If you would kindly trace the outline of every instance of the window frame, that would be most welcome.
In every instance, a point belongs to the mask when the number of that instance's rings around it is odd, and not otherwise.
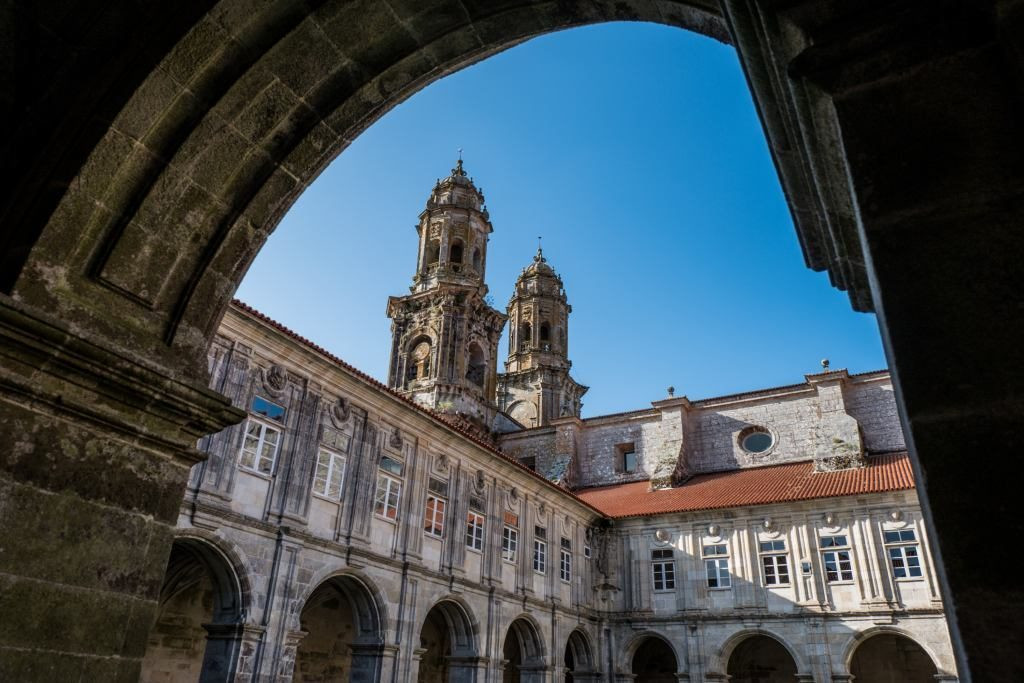
[[[825,583],[831,585],[852,584],[855,579],[852,548],[849,543],[848,534],[832,534],[824,536],[819,536],[819,542]],[[829,555],[834,556],[831,562],[836,569],[832,572],[838,577],[830,580]],[[845,572],[843,567],[844,561],[848,568]],[[841,543],[835,539],[843,539]],[[826,538],[830,541],[827,545]],[[840,556],[845,555],[845,560]]]
[[[382,458],[377,471],[377,480],[374,498],[374,516],[390,523],[397,523],[399,507],[401,502],[401,493],[403,482],[402,478],[380,466],[386,458]],[[394,490],[394,516],[387,515],[388,509],[392,507],[390,500],[392,489]],[[384,511],[379,510],[379,506],[382,501],[380,495],[383,483],[385,494],[383,499]],[[392,460],[401,466],[400,462]]]
[[[471,551],[482,553],[484,544],[484,533],[486,520],[486,516],[482,513],[474,510],[468,510],[466,520],[466,531],[465,538],[466,548]]]
[[[439,539],[443,539],[445,527],[448,499],[436,493],[428,492],[425,503],[424,510],[424,526],[423,530],[424,534],[432,538]],[[431,500],[435,506],[431,509]],[[441,517],[438,521],[438,515]]]
[[[890,570],[895,581],[917,581],[925,579],[922,553],[915,529],[909,527],[904,529],[892,530],[883,530],[883,545]],[[900,576],[896,573],[901,569],[896,566],[897,559],[903,564],[904,576]],[[913,549],[914,553],[912,557],[917,565],[912,565],[907,554],[907,549]],[[896,540],[889,540],[892,533],[897,535]],[[893,555],[894,551],[898,553],[898,558]],[[909,538],[904,538],[905,534],[909,534]],[[918,571],[916,575],[912,574],[914,570]]]
[[[701,555],[704,562],[706,587],[710,590],[724,590],[732,588],[729,561],[728,543],[723,542],[719,543],[703,543]]]
[[[345,480],[347,465],[347,457],[339,452],[323,446],[318,446],[316,467],[314,474],[312,489],[313,495],[328,501],[336,503],[340,502]],[[320,464],[325,454],[327,458],[327,470],[324,480],[324,491],[317,490],[317,484],[319,477]],[[339,468],[341,473],[337,486],[337,494],[333,496],[330,492],[331,475]],[[335,465],[340,460],[340,468]]]
[[[573,562],[571,540],[563,537],[560,542],[559,575],[561,581],[567,583],[571,583],[572,577],[572,566]]]
[[[760,561],[763,585],[767,587],[787,587],[792,585],[792,569],[789,559],[788,551],[785,539],[775,539],[767,541],[758,541],[758,552]],[[769,580],[769,563],[773,573],[772,580]],[[780,574],[784,574],[786,578],[785,582],[779,580]]]
[[[546,540],[535,538],[533,540],[533,571],[538,574],[542,575],[546,575],[547,559],[547,544]]]
[[[676,567],[674,549],[670,548],[656,548],[651,550],[652,582],[652,591],[658,593],[675,592]]]
[[[515,564],[518,556],[519,534],[518,528],[508,524],[504,524],[502,536],[502,557],[503,561]]]
[[[260,419],[250,415],[245,424],[243,431],[242,443],[239,452],[237,462],[239,468],[262,477],[272,477],[276,469],[277,460],[284,434],[283,424],[272,424],[269,420]],[[259,468],[259,463],[263,458],[262,453],[268,431],[277,434],[277,439],[273,444],[273,450],[270,460],[269,469],[265,471]],[[253,465],[247,465],[243,460],[247,452],[246,447],[250,437],[249,430],[251,426],[259,426],[259,432],[256,438],[256,446],[253,452]]]

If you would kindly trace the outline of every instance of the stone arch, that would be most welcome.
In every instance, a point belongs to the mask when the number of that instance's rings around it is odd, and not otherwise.
[[[350,571],[332,573],[311,585],[297,605],[294,617],[298,620],[296,631],[302,635],[296,648],[293,680],[297,683],[308,680],[341,679],[370,683],[379,682],[387,627],[386,607],[378,589],[361,573]]]
[[[648,630],[638,633],[630,640],[625,649],[624,668],[635,677],[636,683],[675,683],[682,662],[686,661],[682,653],[678,652],[673,642],[660,633]]]
[[[467,362],[466,378],[478,386],[483,387],[486,381],[487,367],[487,355],[479,342],[474,341],[469,344]]]
[[[241,550],[229,539],[204,529],[193,527],[177,530],[175,534],[175,540],[187,543],[203,543],[209,546],[210,550],[218,554],[221,558],[231,569],[232,580],[237,584],[241,613],[243,618],[247,617],[251,610],[253,592],[244,556]]]
[[[541,683],[546,679],[547,659],[540,627],[531,615],[524,613],[513,619],[506,631],[503,641],[503,683]]]
[[[141,681],[163,680],[168,676],[178,676],[212,682],[234,680],[244,631],[243,626],[251,594],[240,560],[222,541],[211,534],[191,533],[181,535],[174,540],[160,593],[157,621],[151,632],[142,662]]]
[[[418,334],[407,344],[406,363],[406,383],[428,378],[431,372],[431,366],[433,355],[433,341],[429,335],[423,334]]]
[[[720,651],[720,661],[729,680],[739,683],[793,683],[801,669],[795,652],[781,637],[762,629],[751,629],[733,635]]]
[[[536,404],[531,401],[518,401],[509,406],[508,413],[511,417],[525,427],[532,427],[537,425],[538,410]]]
[[[735,651],[743,642],[755,637],[766,637],[778,643],[788,654],[794,663],[797,672],[801,673],[810,671],[809,665],[805,658],[782,637],[770,631],[759,628],[749,628],[736,632],[729,636],[717,652],[715,665],[717,671],[723,672],[727,670],[729,661]]]
[[[934,675],[946,673],[940,665],[940,659],[932,649],[905,629],[893,626],[878,626],[853,634],[844,648],[842,661],[845,671],[855,676],[855,659],[859,652],[863,653],[862,647],[873,640],[878,644],[877,638],[897,639],[897,644],[905,646],[909,645],[920,652],[921,657],[918,662],[928,672],[919,679],[929,681],[934,680]],[[896,678],[887,678],[879,677],[879,683],[897,683],[905,680],[909,683],[918,683],[901,672]],[[868,680],[862,673],[861,680]]]
[[[594,651],[590,638],[582,628],[577,627],[571,631],[566,641],[563,658],[563,664],[565,671],[564,679],[565,683],[576,683],[585,679],[590,680],[594,678],[597,671],[596,661],[594,657]]]
[[[478,637],[479,625],[465,601],[455,596],[447,596],[434,603],[427,612],[420,627],[420,646],[416,653],[418,660],[418,680],[424,683],[472,683],[476,678],[476,670],[479,657]]]

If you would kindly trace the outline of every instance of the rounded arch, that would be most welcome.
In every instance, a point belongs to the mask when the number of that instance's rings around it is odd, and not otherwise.
[[[141,673],[144,680],[181,676],[212,682],[233,680],[241,647],[244,623],[251,593],[241,560],[227,542],[209,533],[189,530],[179,534],[173,541],[159,596],[159,607],[141,665]]]
[[[226,570],[221,580],[227,585],[231,585],[237,593],[239,618],[244,620],[250,612],[252,600],[252,589],[242,552],[228,539],[202,529],[188,528],[175,531],[175,542],[194,548],[198,552],[208,554],[210,561],[221,566]]]
[[[511,621],[502,641],[503,665],[503,683],[516,683],[532,681],[542,682],[546,677],[547,659],[539,625],[533,617],[524,612]]]
[[[480,626],[471,609],[462,597],[452,595],[444,597],[433,604],[427,614],[435,613],[441,616],[452,638],[450,654],[454,656],[472,656],[478,652]]]
[[[390,623],[387,608],[387,602],[382,592],[368,575],[357,569],[339,569],[335,567],[325,569],[318,573],[294,601],[290,618],[292,629],[300,630],[301,612],[318,590],[326,585],[336,586],[346,596],[358,601],[356,606],[359,618],[364,626],[360,627],[361,633],[368,633],[374,628],[382,642],[386,639]]]
[[[478,386],[483,387],[486,380],[486,374],[488,360],[486,353],[478,341],[472,341],[468,347],[468,356],[467,363],[466,378]]]
[[[895,626],[882,625],[873,627],[853,634],[844,647],[842,663],[847,673],[853,673],[854,665],[854,659],[862,646],[879,637],[890,637],[904,640],[920,651],[933,671],[929,675],[947,672],[941,665],[941,660],[931,648],[905,629]]]
[[[597,672],[590,636],[582,628],[577,627],[570,632],[567,638],[563,655],[564,679],[565,683],[573,683],[577,674]]]
[[[413,336],[406,346],[406,382],[425,379],[430,376],[433,352],[433,341],[429,334],[421,333]]]
[[[296,605],[294,630],[304,634],[296,648],[293,678],[294,682],[330,680],[357,680],[373,682],[378,680],[382,669],[387,615],[379,592],[367,577],[351,570],[332,573],[311,584]]]
[[[750,638],[759,636],[770,638],[779,644],[791,657],[799,673],[811,671],[805,657],[797,651],[782,637],[768,630],[759,628],[750,628],[736,632],[729,636],[717,652],[717,670],[723,672],[728,668],[728,663],[737,647]]]
[[[637,683],[674,683],[682,662],[686,661],[673,642],[659,632],[648,630],[636,634],[628,643],[625,649],[624,668],[635,676]]]

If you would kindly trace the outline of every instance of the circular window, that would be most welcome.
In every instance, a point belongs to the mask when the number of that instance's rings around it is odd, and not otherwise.
[[[763,453],[769,450],[774,444],[774,438],[770,433],[761,429],[750,430],[748,434],[741,434],[740,443],[742,449],[749,453]]]

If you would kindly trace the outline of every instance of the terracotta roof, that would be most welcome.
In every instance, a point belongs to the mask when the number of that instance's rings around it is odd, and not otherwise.
[[[808,461],[698,475],[676,488],[649,491],[649,481],[643,481],[579,490],[575,494],[612,518],[619,518],[747,506],[912,489],[915,485],[907,453],[889,453],[869,457],[867,467],[833,472],[813,472],[813,462]]]
[[[311,349],[382,392],[406,404],[417,411],[495,455],[527,472],[536,479],[570,497],[575,498],[581,503],[599,513],[598,509],[572,492],[558,485],[457,425],[447,420],[440,414],[421,406],[410,399],[344,361],[330,352],[259,311],[237,299],[232,299],[232,305],[241,311],[277,330],[297,342]]]

